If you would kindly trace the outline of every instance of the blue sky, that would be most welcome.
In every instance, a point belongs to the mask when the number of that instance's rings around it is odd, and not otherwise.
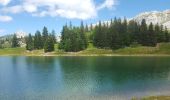
[[[70,22],[71,21],[73,25],[79,25],[81,20],[88,24],[92,23],[96,23],[99,20],[105,21],[115,17],[115,16],[119,17],[123,17],[126,16],[127,18],[131,18],[140,13],[143,12],[156,10],[161,11],[165,10],[170,9],[170,0],[137,0],[0,0],[0,36],[4,35],[5,34],[12,34],[17,31],[23,31],[29,33],[33,33],[37,30],[42,30],[43,26],[47,26],[50,32],[53,29],[59,34],[61,30],[63,25]]]

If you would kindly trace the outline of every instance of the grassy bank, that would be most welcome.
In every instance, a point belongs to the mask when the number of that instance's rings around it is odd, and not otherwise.
[[[146,56],[151,55],[170,55],[170,43],[161,43],[154,47],[146,47],[142,46],[132,47],[128,47],[116,50],[106,49],[100,49],[96,48],[91,44],[89,44],[88,48],[85,50],[78,52],[66,52],[57,49],[58,47],[59,46],[55,45],[55,50],[54,52],[46,53],[45,54],[43,50],[26,51],[24,47],[18,48],[10,48],[0,49],[0,55],[17,55],[34,56],[114,56],[125,55],[123,56],[130,55],[148,55]]]
[[[170,100],[170,96],[153,96],[149,97],[144,97],[140,99],[136,98],[131,99],[134,100]]]

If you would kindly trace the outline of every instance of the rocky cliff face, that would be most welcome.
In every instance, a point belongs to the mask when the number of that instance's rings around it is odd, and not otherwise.
[[[18,31],[14,33],[17,35],[17,38],[23,38],[28,34],[26,32],[22,31]]]
[[[166,25],[169,30],[170,28],[170,10],[166,10],[164,11],[160,12],[162,11],[157,11],[145,12],[138,15],[133,18],[132,19],[138,22],[141,22],[143,20],[141,19],[146,19],[147,24],[149,24],[151,22],[154,24],[158,23],[164,25],[165,27]]]

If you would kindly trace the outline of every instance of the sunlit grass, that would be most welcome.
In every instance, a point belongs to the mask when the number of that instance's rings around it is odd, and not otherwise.
[[[131,47],[122,48],[117,50],[105,49],[101,49],[94,47],[92,43],[89,43],[88,48],[85,50],[78,52],[64,52],[63,50],[59,50],[58,48],[58,44],[55,45],[55,51],[53,52],[48,53],[44,53],[44,51],[43,49],[39,50],[28,51],[24,48],[26,47],[12,48],[10,48],[0,49],[0,55],[19,55],[34,56],[53,55],[51,56],[69,55],[67,56],[76,55],[76,56],[83,55],[113,55],[113,56],[116,55],[169,55],[170,53],[170,43],[160,43],[155,47],[147,47],[143,46]]]
[[[152,96],[150,97],[144,97],[140,99],[134,97],[134,98],[131,99],[134,100],[170,100],[170,96]]]
[[[0,55],[19,55],[24,54],[26,50],[24,49],[26,48],[22,48],[21,47],[17,48],[8,48],[0,49]]]

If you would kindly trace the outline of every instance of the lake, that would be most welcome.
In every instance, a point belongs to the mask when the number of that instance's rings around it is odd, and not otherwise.
[[[130,100],[133,96],[137,97],[157,95],[166,95],[170,94],[170,57],[30,57],[2,56],[0,59],[0,100],[114,100]]]

